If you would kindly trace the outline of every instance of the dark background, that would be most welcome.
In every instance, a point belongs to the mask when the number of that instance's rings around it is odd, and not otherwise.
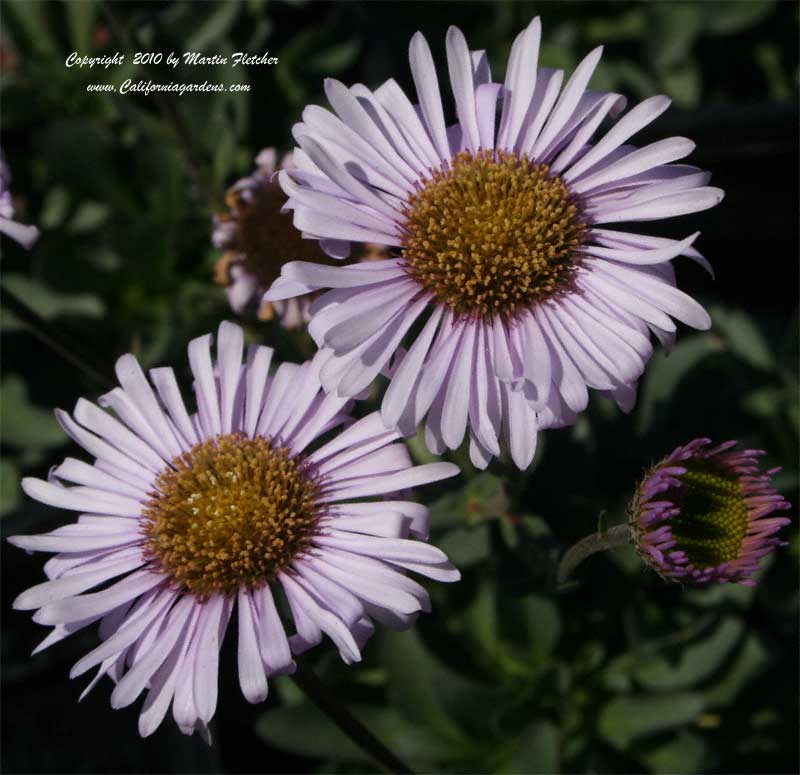
[[[715,265],[715,281],[691,263],[678,263],[680,285],[709,307],[715,326],[703,335],[683,328],[673,354],[653,357],[635,411],[627,417],[597,395],[575,428],[545,434],[532,469],[521,474],[501,461],[479,476],[460,451],[449,456],[465,470],[457,485],[428,488],[418,496],[434,505],[435,539],[464,571],[464,581],[448,588],[431,582],[435,611],[408,634],[381,632],[365,651],[365,663],[346,669],[325,643],[311,660],[341,698],[421,772],[797,772],[797,550],[796,524],[785,532],[792,545],[767,562],[757,588],[680,589],[643,570],[627,549],[583,565],[576,588],[557,593],[552,578],[558,555],[599,524],[621,522],[635,482],[649,464],[697,435],[767,448],[769,465],[784,465],[778,485],[796,503],[798,436],[797,334],[798,4],[786,2],[608,3],[266,3],[8,2],[1,6],[2,136],[20,219],[39,225],[43,235],[30,254],[3,238],[2,285],[40,314],[104,375],[120,353],[131,351],[147,366],[170,363],[185,373],[187,341],[233,316],[211,278],[216,252],[209,243],[211,214],[222,209],[225,188],[250,169],[261,147],[291,148],[290,129],[307,103],[325,104],[321,80],[329,76],[374,87],[393,76],[411,93],[407,43],[418,28],[426,34],[444,79],[444,34],[451,23],[462,28],[472,48],[487,48],[496,79],[501,79],[512,40],[537,12],[543,19],[542,65],[571,69],[599,42],[607,46],[592,87],[620,91],[633,103],[654,93],[669,94],[674,107],[635,142],[679,133],[698,142],[690,162],[711,170],[727,196],[719,208],[653,228],[677,237],[702,229],[697,246]],[[2,543],[2,766],[5,772],[370,772],[371,766],[305,700],[288,678],[274,681],[266,704],[250,707],[238,693],[231,642],[226,643],[213,749],[177,733],[170,716],[151,739],[136,736],[136,708],[111,711],[107,681],[76,706],[82,686],[68,680],[69,666],[95,642],[92,630],[79,634],[32,658],[27,656],[46,631],[9,607],[16,594],[42,579],[41,560]],[[69,517],[26,500],[17,487],[20,475],[40,475],[76,448],[66,443],[49,410],[104,391],[104,386],[56,354],[6,308],[2,317],[3,349],[0,504],[3,535],[50,530]],[[275,67],[147,69],[130,66],[133,51],[269,52],[281,60]],[[185,82],[240,80],[253,84],[249,94],[142,96],[86,93],[87,83],[119,82],[128,77]],[[251,337],[276,347],[283,358],[302,359],[313,351],[307,336],[247,320]],[[124,68],[69,70],[63,62],[72,50],[89,55],[127,53]],[[428,455],[417,441],[411,444],[420,461]]]

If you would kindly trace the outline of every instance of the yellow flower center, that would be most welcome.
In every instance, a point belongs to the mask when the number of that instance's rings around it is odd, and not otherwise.
[[[578,261],[577,250],[586,229],[577,204],[561,177],[551,174],[548,165],[533,163],[526,157],[502,151],[460,152],[448,167],[437,171],[408,199],[404,229],[403,254],[409,274],[433,294],[437,302],[450,306],[459,316],[510,316],[569,287]]]
[[[291,457],[286,447],[274,447],[268,438],[249,438],[239,432],[206,440],[176,458],[156,478],[151,499],[144,505],[143,516],[146,554],[176,585],[203,598],[214,593],[229,593],[240,587],[254,588],[271,579],[309,545],[321,512],[316,503],[317,486],[309,476],[301,460]]]
[[[728,474],[708,461],[696,460],[687,465],[687,472],[679,477],[683,486],[675,489],[672,497],[680,507],[680,514],[669,521],[678,549],[685,551],[690,562],[698,568],[714,567],[737,558],[746,534],[749,521],[749,513],[736,476]]]

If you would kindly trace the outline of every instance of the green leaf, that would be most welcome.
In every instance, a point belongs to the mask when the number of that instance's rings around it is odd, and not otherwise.
[[[699,693],[673,693],[649,696],[619,696],[613,699],[602,708],[598,720],[598,730],[601,736],[614,746],[622,750],[627,749],[633,741],[641,737],[683,726],[693,721],[704,710],[704,699]]]
[[[643,7],[635,7],[623,12],[617,13],[611,18],[600,17],[589,19],[585,24],[585,33],[587,40],[594,45],[601,44],[607,44],[613,41],[634,40],[640,38],[646,29],[646,20]]]
[[[79,0],[75,2],[70,2],[65,5],[70,33],[70,38],[73,49],[81,53],[89,53],[91,49],[96,11],[95,3],[91,0]]]
[[[237,140],[233,132],[229,131],[221,134],[216,144],[213,162],[213,176],[218,185],[223,185],[231,172],[237,148]]]
[[[780,409],[784,401],[784,392],[781,388],[773,386],[766,386],[750,391],[742,397],[741,404],[743,410],[749,414],[759,418],[767,419],[779,415]]]
[[[263,739],[280,750],[288,751],[301,756],[350,762],[371,763],[371,759],[320,711],[309,703],[304,703],[294,707],[285,707],[272,709],[260,716],[256,724],[256,733]]]
[[[650,17],[648,25],[649,34],[646,39],[648,57],[658,70],[665,70],[684,61],[701,31],[703,19],[700,11],[695,4],[681,3],[660,4],[654,3],[645,6]]]
[[[506,494],[504,479],[488,473],[481,473],[470,481],[466,488],[467,501],[466,506],[468,521],[473,523],[492,518],[503,516],[509,507],[509,500]]]
[[[685,689],[705,680],[715,673],[734,650],[739,642],[745,626],[739,617],[729,616],[724,618],[702,639],[686,644],[680,644],[673,649],[666,650],[660,653],[637,660],[635,677],[644,688],[655,691]],[[672,655],[673,650],[678,652]]]
[[[705,587],[687,588],[684,593],[685,600],[693,605],[704,608],[719,609],[725,606],[733,606],[740,609],[744,609],[751,605],[755,596],[756,588],[739,584],[726,584],[724,585],[713,585]],[[772,556],[767,556],[760,561],[762,570],[767,568],[772,561]]]
[[[792,82],[790,74],[783,66],[780,48],[773,43],[764,41],[756,47],[754,55],[769,86],[769,93],[773,100],[780,101],[791,99],[792,91]]]
[[[17,507],[21,499],[20,477],[20,473],[16,464],[12,459],[4,458],[0,460],[0,517],[4,516]]]
[[[101,300],[92,294],[63,294],[52,290],[38,281],[23,275],[9,273],[3,275],[2,284],[23,301],[35,312],[47,321],[66,315],[71,315],[79,317],[98,318],[104,317],[106,310]],[[4,331],[21,330],[26,327],[7,310],[3,310],[2,327]]]
[[[509,760],[497,771],[504,773],[526,775],[534,773],[543,773],[548,775],[559,771],[559,733],[557,727],[549,721],[535,721],[524,729],[518,740],[518,747]]]
[[[467,486],[460,491],[446,494],[431,506],[433,524],[438,527],[459,526],[465,523],[474,525],[484,521],[505,515],[510,505],[503,480],[495,475],[485,472],[476,476],[468,482]]]
[[[358,56],[360,49],[360,44],[355,39],[338,43],[313,56],[309,57],[306,63],[307,68],[311,71],[327,75],[340,73],[352,65]]]
[[[670,95],[676,105],[686,109],[693,108],[699,104],[702,85],[700,67],[690,59],[688,59],[673,67],[662,75],[662,89]]]
[[[757,634],[751,633],[746,636],[742,645],[724,676],[704,693],[708,707],[725,706],[734,701],[740,692],[748,683],[752,681],[766,668],[770,661],[770,656],[768,651]]]
[[[575,675],[588,675],[602,668],[606,660],[607,651],[605,645],[599,641],[592,640],[583,644],[573,660],[573,671]]]
[[[671,397],[682,380],[695,368],[707,358],[721,351],[722,347],[720,341],[711,334],[699,334],[677,342],[670,354],[661,352],[652,357],[643,385],[639,402],[637,429],[639,434],[643,434],[650,429],[662,404]]]
[[[482,578],[477,591],[471,604],[462,615],[449,617],[449,624],[459,637],[468,639],[470,643],[476,644],[487,662],[493,665],[497,664],[499,644],[497,595],[496,584],[494,578]]]
[[[766,338],[762,333],[748,314],[741,310],[729,309],[719,306],[714,306],[709,310],[715,327],[732,353],[745,362],[755,368],[767,371],[773,371],[776,367],[775,357]]]
[[[71,201],[68,189],[63,186],[57,185],[49,189],[46,195],[40,212],[39,223],[44,230],[48,230],[56,228],[61,225],[66,217],[69,210]]]
[[[698,4],[704,15],[704,27],[710,33],[716,35],[731,35],[752,28],[772,11],[775,4],[773,0],[740,0],[733,2],[726,0],[713,0]]]
[[[188,52],[196,52],[206,53],[205,49],[213,47],[230,29],[238,17],[241,7],[239,3],[233,2],[222,2],[208,5],[204,8],[200,6],[194,9],[195,13],[205,14],[203,19],[193,30],[186,40],[184,50]]]
[[[424,430],[420,427],[415,435],[407,439],[406,442],[413,460],[418,465],[435,462],[439,462],[439,458],[428,450],[427,445],[424,439]]]
[[[387,690],[392,703],[418,722],[429,727],[445,738],[455,741],[465,741],[464,734],[451,717],[451,711],[458,709],[462,711],[488,692],[480,685],[467,680],[438,661],[427,649],[415,629],[399,633],[387,633],[382,637],[381,652],[388,677]]]
[[[301,756],[358,764],[374,765],[373,759],[359,747],[326,716],[310,703],[304,701],[297,706],[275,708],[261,715],[256,723],[256,733],[274,747]],[[384,707],[349,704],[348,709],[374,734],[400,757],[416,763],[446,761],[462,756],[462,749],[452,744],[424,726],[410,721],[395,709]]]
[[[542,42],[540,49],[540,60],[542,64],[548,67],[565,69],[569,71],[575,68],[576,60],[572,46],[564,46],[556,43],[552,38],[546,42]]]
[[[621,89],[625,92],[632,92],[641,98],[656,92],[658,87],[654,78],[635,62],[622,58],[607,63],[607,68],[611,71],[617,90]]]
[[[26,386],[22,379],[15,375],[11,375],[0,381],[0,419],[0,440],[21,448],[30,447],[57,447],[66,443],[67,439],[51,412],[35,407],[28,399]]]
[[[515,609],[519,611],[520,620],[527,635],[527,642],[532,656],[539,661],[543,661],[552,655],[561,637],[562,628],[560,615],[557,607],[551,599],[538,595],[530,595],[515,602]]]
[[[456,528],[448,531],[439,542],[439,547],[448,557],[455,566],[461,569],[474,565],[484,559],[490,554],[491,546],[488,526],[484,524],[470,527]]]
[[[610,691],[620,693],[630,692],[633,688],[633,680],[632,675],[635,663],[634,656],[630,653],[623,653],[610,660],[603,670],[603,685]]]
[[[83,234],[91,232],[100,227],[107,219],[110,214],[111,208],[107,204],[93,201],[85,201],[79,205],[67,228],[72,234]]]
[[[13,0],[13,2],[4,3],[3,10],[9,14],[14,24],[18,25],[27,39],[26,43],[35,51],[46,56],[59,57],[60,52],[56,41],[51,33],[46,19],[47,13],[47,8],[44,4],[32,3],[27,0]]]
[[[655,774],[673,775],[677,773],[698,773],[704,771],[704,764],[708,751],[708,746],[698,734],[687,730],[681,730],[675,737],[663,743],[639,753],[638,758],[644,762]]]

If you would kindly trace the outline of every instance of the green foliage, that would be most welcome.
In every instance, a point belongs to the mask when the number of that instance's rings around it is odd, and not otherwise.
[[[791,771],[796,764],[797,541],[763,570],[756,591],[742,587],[684,591],[644,570],[631,549],[587,560],[570,589],[556,590],[555,569],[565,548],[599,526],[621,522],[636,479],[648,465],[693,437],[733,438],[768,451],[768,465],[784,465],[779,487],[796,503],[798,446],[797,322],[783,285],[793,288],[796,241],[787,230],[797,219],[793,183],[770,190],[745,180],[755,166],[777,176],[795,168],[784,151],[797,145],[794,134],[762,137],[736,120],[754,103],[759,122],[793,98],[797,83],[796,7],[774,2],[412,3],[111,3],[6,1],[1,45],[17,57],[2,73],[3,141],[20,218],[38,225],[43,235],[31,253],[3,240],[3,286],[90,354],[107,374],[120,354],[131,351],[147,366],[170,364],[185,372],[187,342],[233,315],[211,273],[220,253],[210,245],[211,215],[224,209],[224,190],[248,171],[262,146],[292,147],[291,130],[306,104],[325,104],[324,77],[376,87],[391,76],[408,87],[408,40],[417,28],[427,33],[444,78],[444,33],[451,22],[461,27],[474,48],[487,48],[495,75],[502,76],[512,39],[537,11],[543,16],[542,65],[572,68],[593,45],[607,44],[593,86],[623,92],[631,102],[663,92],[677,104],[654,131],[707,136],[690,162],[711,168],[732,191],[698,242],[720,275],[715,283],[687,270],[686,289],[707,304],[715,324],[709,333],[680,329],[670,354],[658,348],[641,383],[638,405],[629,417],[598,395],[574,428],[542,433],[532,469],[518,473],[505,458],[477,473],[463,448],[447,457],[463,466],[462,478],[417,493],[432,510],[432,538],[463,571],[459,584],[429,583],[433,612],[405,633],[379,628],[360,666],[342,666],[325,646],[307,657],[336,693],[373,732],[418,771],[464,773],[646,772],[663,773]],[[374,772],[374,765],[284,677],[271,682],[268,704],[249,712],[232,685],[221,693],[212,753],[161,732],[146,742],[137,741],[131,715],[110,714],[106,698],[72,709],[76,692],[66,679],[69,641],[29,660],[39,631],[6,611],[2,650],[15,668],[3,673],[4,688],[20,740],[4,747],[7,771],[271,771]],[[21,475],[42,476],[66,454],[77,454],[51,415],[52,406],[72,407],[78,396],[96,397],[99,386],[51,351],[11,314],[3,311],[0,507],[5,534],[45,530],[64,515],[36,508],[19,490]],[[272,52],[281,58],[277,67],[152,69],[131,62],[133,51]],[[249,84],[252,90],[168,98],[88,93],[87,84],[148,79]],[[247,319],[248,338],[275,347],[279,359],[301,361],[314,351],[309,337]],[[69,70],[63,60],[73,49],[93,55],[126,51],[129,59],[121,68]],[[39,757],[43,704],[55,704],[66,741],[47,740],[56,764]],[[5,560],[9,595],[42,580],[39,566],[25,558],[10,566]],[[415,462],[436,461],[419,436],[408,443]],[[724,133],[731,120],[748,138],[738,145]],[[92,730],[78,761],[75,741]],[[754,233],[758,241],[738,247],[736,239]]]
[[[31,404],[28,398],[25,382],[19,376],[8,376],[0,384],[0,391],[2,411],[2,421],[0,425],[0,438],[2,442],[20,448],[39,449],[63,445],[66,441],[66,437],[50,411],[43,410]]]
[[[602,709],[598,719],[598,731],[601,736],[615,747],[627,751],[637,739],[686,725],[696,719],[704,708],[702,697],[693,693],[668,693],[648,696],[620,696],[613,699]]]

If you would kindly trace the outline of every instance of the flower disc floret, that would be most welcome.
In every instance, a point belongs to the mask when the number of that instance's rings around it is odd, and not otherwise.
[[[681,484],[673,496],[681,512],[672,519],[672,532],[678,548],[686,552],[689,562],[699,566],[712,566],[731,561],[737,557],[746,534],[748,523],[748,510],[741,488],[736,477],[706,461],[697,461],[687,466],[687,471],[679,476]]]
[[[156,479],[153,496],[144,506],[142,514],[146,538],[145,549],[156,565],[182,589],[203,597],[215,592],[232,592],[240,587],[254,588],[272,579],[308,546],[320,513],[316,503],[316,486],[303,462],[293,459],[286,447],[274,447],[270,439],[258,437],[251,439],[238,432],[206,440],[176,458]]]
[[[540,302],[568,287],[578,258],[577,250],[586,227],[580,216],[578,204],[559,175],[551,174],[548,165],[532,163],[528,157],[502,151],[481,150],[474,154],[464,150],[409,195],[403,253],[411,276],[433,293],[437,302],[445,304],[460,315],[488,317],[498,314],[508,317],[520,308]]]

